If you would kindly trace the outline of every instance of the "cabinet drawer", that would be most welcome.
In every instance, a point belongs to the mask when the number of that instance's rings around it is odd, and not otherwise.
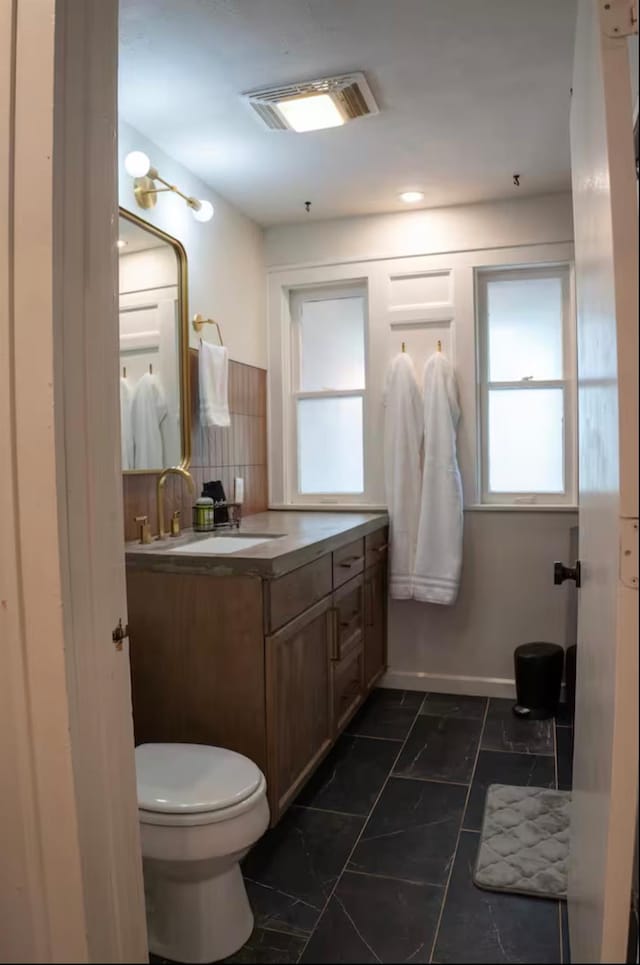
[[[365,537],[365,544],[366,566],[369,567],[374,565],[382,560],[386,559],[388,551],[388,528],[384,527],[370,534]]]
[[[363,677],[364,673],[363,652],[361,647],[355,650],[342,660],[333,664],[333,708],[334,724],[336,732],[342,730],[362,701],[364,690]]]
[[[354,650],[362,646],[364,629],[364,578],[362,574],[351,580],[334,593],[333,597],[335,626],[333,640],[332,659],[340,661]]]
[[[334,588],[341,586],[358,574],[363,572],[365,559],[364,539],[360,539],[350,543],[333,553],[333,584]]]
[[[331,593],[332,585],[332,564],[331,553],[268,583],[266,589],[267,617],[266,621],[268,632],[273,632],[284,625],[327,595]]]

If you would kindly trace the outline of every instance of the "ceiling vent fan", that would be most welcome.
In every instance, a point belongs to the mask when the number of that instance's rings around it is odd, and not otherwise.
[[[356,118],[380,112],[363,72],[348,74],[306,82],[301,82],[250,92],[245,95],[254,110],[266,125],[273,130],[291,130],[303,132],[339,126]]]

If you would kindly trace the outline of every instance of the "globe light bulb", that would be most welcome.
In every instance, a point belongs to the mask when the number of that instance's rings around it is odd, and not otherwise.
[[[151,163],[149,158],[143,151],[134,151],[127,154],[125,161],[125,169],[130,176],[136,178],[147,176],[151,167]]]
[[[208,222],[213,218],[214,212],[214,207],[208,200],[199,200],[199,207],[193,209],[193,217],[199,222]]]

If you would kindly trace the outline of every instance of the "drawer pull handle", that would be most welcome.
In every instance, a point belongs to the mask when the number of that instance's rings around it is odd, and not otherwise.
[[[331,660],[336,661],[341,660],[341,653],[338,623],[339,612],[337,608],[333,607],[328,610],[330,623],[331,643]]]
[[[380,546],[375,548],[375,551],[380,554],[388,550],[389,546],[389,543],[385,543],[380,545]]]
[[[370,627],[374,626],[374,588],[371,580],[367,580],[365,584],[366,597],[365,618],[365,622],[366,626]]]
[[[354,610],[352,614],[346,620],[340,621],[340,626],[343,628],[348,628],[353,623],[356,618],[360,616],[360,607],[359,609]]]
[[[350,557],[339,563],[340,567],[349,569],[359,563],[363,561],[364,557],[362,555]]]

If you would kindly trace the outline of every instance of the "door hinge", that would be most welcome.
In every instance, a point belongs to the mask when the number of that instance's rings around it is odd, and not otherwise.
[[[620,579],[622,584],[630,588],[637,589],[639,584],[638,563],[638,518],[622,518],[620,532]]]
[[[638,33],[638,17],[637,0],[600,0],[602,29],[606,36],[612,38],[619,38],[629,36]]]
[[[129,630],[128,625],[123,626],[122,619],[119,619],[118,624],[112,632],[112,639],[115,645],[116,650],[122,650],[124,639],[128,638]]]

